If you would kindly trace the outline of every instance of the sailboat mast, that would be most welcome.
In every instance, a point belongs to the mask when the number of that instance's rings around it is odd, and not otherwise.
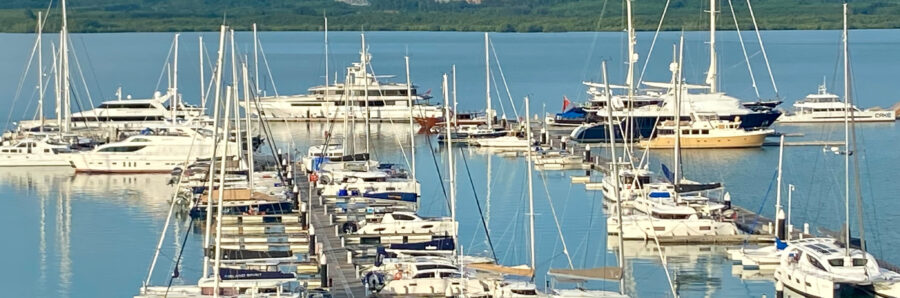
[[[708,69],[706,82],[709,86],[710,93],[717,93],[718,91],[717,57],[716,50],[716,5],[718,0],[710,0],[710,8],[709,12],[710,16],[710,39],[709,44],[710,52],[709,69]]]
[[[219,142],[225,135],[220,137],[219,126],[220,121],[219,117],[221,93],[222,70],[224,62],[225,34],[227,27],[223,24],[220,29],[219,43],[217,61],[215,69],[215,78],[214,85],[215,89],[213,105],[213,143],[212,154],[213,158],[210,159],[210,166],[208,172],[209,180],[207,190],[207,209],[205,223],[204,249],[208,251],[210,244],[210,239],[212,218],[211,201],[212,191],[214,188],[214,174],[216,163],[215,157],[219,147]],[[205,252],[203,264],[203,277],[209,277],[209,254]]]
[[[674,119],[675,129],[674,152],[674,180],[673,182],[676,187],[675,197],[676,201],[679,201],[679,194],[677,190],[681,180],[681,154],[680,149],[682,132],[681,131],[681,123],[680,119],[682,94],[683,90],[683,69],[682,65],[683,61],[684,39],[684,35],[682,34],[680,39],[679,50],[679,55],[677,65],[675,84],[675,110]]]
[[[845,242],[846,249],[845,256],[850,257],[850,244],[851,239],[849,221],[850,223],[850,213],[849,209],[850,193],[849,170],[850,151],[849,150],[849,122],[850,124],[849,113],[850,107],[849,102],[850,92],[848,44],[848,22],[847,18],[848,8],[847,3],[843,3],[843,34],[842,38],[843,46],[844,88],[844,118],[845,138],[844,142],[845,148],[844,152],[845,172],[844,174],[845,178]]]
[[[254,55],[254,65],[255,69],[254,74],[254,80],[255,90],[254,95],[259,95],[260,92],[259,87],[259,68],[258,51],[259,47],[258,42],[258,36],[257,25],[255,22],[252,26],[253,33]],[[327,67],[326,69],[326,76],[327,74]],[[327,76],[326,81],[327,83]]]
[[[534,209],[533,186],[533,172],[532,143],[532,135],[530,121],[530,110],[529,97],[526,96],[524,100],[525,102],[526,135],[527,145],[526,151],[528,191],[529,205],[529,228],[530,238],[529,236],[530,244],[530,264],[532,271],[531,279],[534,280],[534,274],[536,265],[535,256],[535,228]]]
[[[414,181],[416,180],[416,150],[415,143],[414,120],[413,116],[414,112],[413,99],[411,90],[412,86],[411,84],[409,62],[409,57],[405,56],[406,83],[407,91],[407,99],[409,110],[409,131],[411,154],[411,174]],[[417,205],[419,202],[417,199]]]
[[[236,143],[240,144],[242,139],[241,134],[240,120],[238,115],[239,85],[237,65],[238,61],[236,53],[236,47],[235,32],[232,28],[230,31],[231,55],[232,79],[231,88],[234,90],[232,94],[234,99],[230,102],[234,110],[234,116],[233,120],[235,125],[234,129],[235,131],[235,137]],[[243,156],[243,150],[242,146],[237,146],[237,155],[239,158]],[[226,129],[226,134],[230,139],[230,131]],[[227,119],[227,117],[223,119]]]
[[[174,39],[174,45],[173,66],[172,91],[170,103],[171,107],[170,107],[172,115],[171,115],[173,123],[176,121],[177,115],[177,107],[179,103],[178,94],[178,64],[179,40],[180,34],[176,32]]]
[[[223,120],[224,118],[224,130],[225,134],[223,138],[223,143],[224,147],[219,168],[219,184],[216,213],[215,253],[214,272],[215,276],[214,291],[214,295],[218,298],[220,280],[219,273],[221,266],[221,240],[224,194],[226,190],[225,185],[226,162],[230,145],[228,135],[230,121],[229,120],[231,109],[231,105],[234,95],[233,86],[226,89],[226,94]],[[212,200],[211,195],[207,197],[207,213],[211,213],[210,204]],[[216,159],[214,155],[212,159]]]
[[[250,111],[251,103],[250,85],[247,62],[242,63],[243,82],[244,94],[244,103],[245,107],[244,111],[245,121],[245,141],[247,145],[246,153],[248,169],[248,182],[251,189],[254,187],[254,171],[255,167],[253,155],[254,154],[251,132],[251,115]]]
[[[201,34],[198,38],[199,60],[200,96],[201,103],[201,107],[205,112],[206,102],[206,95],[205,91],[206,87],[205,85],[204,62],[204,50],[203,52],[204,47],[203,38]]]
[[[42,40],[43,22],[42,11],[38,11],[38,15],[37,32],[38,66],[38,72],[39,108],[40,132],[44,131],[45,120],[44,111],[44,96],[43,73],[43,66],[42,57],[43,55]]]
[[[626,84],[628,87],[628,103],[629,115],[633,111],[634,105],[633,106],[635,88],[634,81],[634,67],[638,57],[635,51],[636,38],[633,23],[632,0],[626,0],[627,20],[628,48],[628,71],[626,80]],[[634,142],[630,141],[633,139],[634,122],[632,117],[629,117],[628,119],[626,132],[628,136],[623,136],[623,141],[627,142],[633,154]],[[607,89],[608,94],[607,105],[612,104],[609,87]]]
[[[325,74],[325,78],[324,76],[325,82],[325,97],[329,96],[328,88],[329,90],[329,55],[328,32],[328,21],[327,16],[323,14],[324,22],[324,54]],[[328,118],[326,115],[326,121]]]
[[[452,149],[453,144],[452,139],[452,131],[450,121],[445,121],[446,125],[446,142],[448,157],[448,162],[450,205],[451,220],[455,223],[456,221],[456,178],[454,156]],[[448,77],[445,72],[442,79],[442,94],[444,98],[445,110],[445,116],[450,116],[450,110],[448,88]],[[454,239],[454,243],[456,242],[457,234],[455,230],[453,234]]]
[[[366,48],[365,35],[361,33],[362,57],[361,61],[363,80],[364,78],[364,104],[365,122],[366,152],[369,153],[371,152],[370,147],[370,124],[369,101],[369,88],[368,65],[368,59],[369,61],[368,53]]]
[[[489,36],[487,32],[485,32],[484,35],[485,64],[485,69],[486,103],[486,122],[488,126],[492,126],[493,124],[491,97],[490,93],[491,91],[491,80],[489,48]]]
[[[61,132],[68,133],[70,129],[70,89],[69,74],[68,45],[68,37],[66,4],[66,0],[61,0],[62,18],[62,24],[60,38],[60,65],[59,69],[61,76],[60,78],[62,87],[61,93],[62,97],[62,109],[60,110],[63,120]]]
[[[612,123],[608,121],[607,124],[609,136],[611,160],[610,164],[611,168],[611,174],[614,179],[614,191],[616,206],[616,213],[618,225],[618,258],[620,268],[624,274],[625,266],[623,230],[623,222],[621,201],[619,184],[620,185],[615,143],[614,130]],[[611,89],[608,82],[608,78],[606,61],[602,61],[602,67],[603,77],[607,101],[606,107],[608,119],[612,119],[612,108],[610,104],[612,99],[611,93]],[[620,277],[620,293],[625,295],[625,279]]]

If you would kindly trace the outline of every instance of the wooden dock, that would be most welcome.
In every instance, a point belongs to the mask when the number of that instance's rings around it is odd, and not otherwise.
[[[295,183],[300,190],[300,201],[308,206],[308,212],[311,225],[311,233],[315,240],[316,252],[320,265],[324,265],[326,272],[322,272],[324,281],[322,286],[329,289],[333,297],[367,297],[366,290],[357,276],[357,269],[352,260],[352,251],[344,247],[342,238],[338,233],[333,215],[328,212],[327,208],[313,191],[306,175],[298,175]]]

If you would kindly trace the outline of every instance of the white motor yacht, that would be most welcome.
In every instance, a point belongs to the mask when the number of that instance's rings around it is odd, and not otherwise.
[[[129,137],[121,141],[102,145],[90,151],[71,154],[69,159],[78,172],[109,173],[167,173],[178,167],[184,167],[199,158],[211,158],[213,151],[213,138],[212,131],[201,128],[179,127],[170,127],[164,131],[160,128],[156,134],[137,135]],[[229,155],[238,153],[238,142],[227,142]],[[224,152],[226,143],[219,143],[219,152]]]
[[[676,126],[681,127],[680,141],[681,148],[696,149],[723,148],[749,148],[762,146],[767,136],[775,132],[771,129],[747,130],[742,128],[739,120],[734,121],[722,120],[714,114],[702,114],[694,113],[688,123],[684,121],[679,125],[670,120],[662,122],[658,127],[654,138],[639,141],[642,148],[661,149],[675,148]]]
[[[70,147],[66,145],[51,143],[48,139],[24,138],[13,144],[6,144],[0,145],[0,167],[20,167],[49,166],[70,167],[69,158],[71,152]]]
[[[828,92],[825,84],[820,85],[816,94],[811,94],[793,104],[794,110],[779,118],[777,122],[784,123],[843,123],[845,120],[845,112],[846,106],[839,96]],[[850,121],[855,122],[892,122],[896,121],[896,116],[895,111],[879,109],[870,109],[862,110],[855,106],[850,106],[851,114]]]
[[[308,94],[280,96],[261,97],[258,104],[249,110],[266,120],[295,121],[326,121],[346,117],[361,119],[365,118],[367,108],[370,120],[383,122],[394,121],[409,121],[411,112],[414,117],[435,118],[443,115],[440,107],[428,104],[429,94],[418,94],[417,87],[399,83],[381,82],[375,75],[363,68],[371,62],[371,55],[361,54],[359,61],[347,68],[347,76],[344,82],[309,88]],[[409,107],[409,97],[407,92],[411,92],[413,107]]]

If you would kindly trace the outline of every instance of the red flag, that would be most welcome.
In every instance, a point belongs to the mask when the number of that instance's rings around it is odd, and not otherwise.
[[[567,108],[571,103],[571,102],[564,94],[563,102],[562,111],[565,112]]]

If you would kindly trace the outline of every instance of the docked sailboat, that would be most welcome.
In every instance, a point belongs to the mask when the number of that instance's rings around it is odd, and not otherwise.
[[[851,104],[847,16],[848,4],[843,3],[843,36],[844,98],[843,107],[846,150],[834,152],[844,157],[844,207],[845,215],[843,239],[823,238],[802,239],[789,242],[781,256],[779,266],[775,269],[776,291],[781,292],[788,290],[799,293],[801,295],[827,298],[836,297],[885,296],[896,295],[896,280],[884,285],[885,276],[896,276],[896,274],[881,268],[874,256],[866,251],[866,243],[862,233],[862,211],[858,211],[858,215],[860,233],[859,248],[853,248],[850,224],[850,157],[856,149],[855,140],[849,137],[853,132],[851,117],[852,110],[847,109]],[[875,283],[879,283],[879,293],[875,287]],[[862,204],[860,196],[857,203]],[[861,204],[856,208],[862,208]]]
[[[794,109],[777,120],[780,123],[838,123],[844,121],[845,113],[845,105],[837,95],[828,92],[824,83],[819,86],[817,94],[811,94],[793,104]],[[850,121],[855,122],[892,122],[896,121],[896,116],[895,111],[879,109],[870,109],[862,110],[854,105],[850,105]]]
[[[740,121],[721,120],[716,115],[693,113],[690,122],[683,121],[677,128],[681,130],[680,137],[681,148],[690,149],[738,148],[746,148],[761,147],[768,135],[774,133],[773,129],[745,130],[740,127]],[[660,123],[655,136],[649,139],[641,140],[639,144],[642,148],[657,149],[670,149],[675,146],[676,128],[674,121],[668,120]]]

